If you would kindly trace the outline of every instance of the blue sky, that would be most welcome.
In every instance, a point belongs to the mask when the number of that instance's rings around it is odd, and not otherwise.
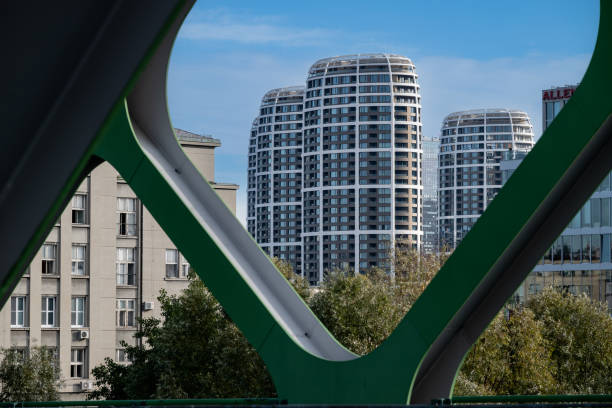
[[[531,116],[537,137],[541,132],[541,88],[579,82],[587,66],[595,43],[600,3],[594,0],[568,1],[438,1],[357,2],[329,1],[290,2],[286,1],[254,2],[250,1],[198,2],[187,17],[174,47],[168,78],[168,104],[173,125],[192,132],[210,134],[223,142],[216,154],[216,181],[239,183],[237,215],[244,222],[246,214],[246,183],[247,149],[250,126],[257,113],[261,97],[268,89],[304,84],[308,68],[318,59],[342,54],[384,52],[405,55],[415,63],[421,87],[423,130],[424,136],[437,136],[442,118],[452,111],[489,107],[522,109]]]

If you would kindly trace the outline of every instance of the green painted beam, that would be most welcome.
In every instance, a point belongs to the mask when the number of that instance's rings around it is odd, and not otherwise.
[[[293,403],[318,404],[404,404],[408,402],[428,402],[433,398],[450,396],[454,377],[463,357],[473,342],[531,269],[559,231],[574,216],[572,206],[578,208],[599,183],[598,175],[590,173],[590,163],[602,163],[596,155],[612,147],[608,128],[604,126],[612,110],[612,81],[606,68],[612,65],[610,34],[612,14],[608,3],[602,3],[599,39],[588,71],[572,99],[430,284],[388,339],[372,353],[358,358],[330,357],[320,348],[308,349],[298,333],[283,320],[284,314],[307,306],[295,303],[291,308],[270,304],[261,295],[267,282],[254,282],[255,276],[278,281],[278,273],[268,264],[251,264],[258,254],[245,239],[241,248],[229,251],[224,236],[234,241],[242,239],[246,231],[237,231],[234,219],[224,218],[220,209],[214,216],[225,221],[215,224],[206,209],[215,204],[195,194],[208,188],[204,182],[189,185],[189,166],[184,166],[170,151],[171,130],[162,108],[153,105],[165,94],[154,89],[163,83],[168,50],[163,50],[144,74],[143,82],[128,99],[125,111],[118,110],[112,125],[103,137],[98,155],[115,166],[158,222],[185,255],[203,280],[265,361],[281,398]],[[608,161],[599,171],[601,177],[611,169]],[[319,327],[319,340],[326,341],[327,334]],[[250,256],[241,260],[235,251],[244,251]],[[576,185],[588,187],[578,192],[572,190]],[[290,290],[277,284],[276,290]],[[419,394],[412,397],[413,386]],[[302,316],[311,313],[301,309]],[[320,325],[313,316],[313,325]]]
[[[590,66],[575,94],[535,147],[388,339],[377,349],[365,356],[355,356],[337,343],[279,273],[182,152],[174,137],[165,105],[166,71],[172,43],[190,4],[185,5],[130,90],[126,88],[127,99],[117,102],[90,149],[78,161],[87,165],[75,167],[60,196],[53,198],[53,206],[42,215],[48,220],[74,190],[87,169],[104,159],[116,168],[164,230],[181,251],[266,363],[281,399],[293,404],[403,404],[450,397],[455,375],[465,353],[564,226],[612,167],[612,121],[608,120],[612,110],[612,81],[609,68],[612,64],[612,4],[602,1],[598,41]],[[51,227],[43,222],[35,234],[44,235]],[[29,255],[22,255],[22,265]]]
[[[612,404],[612,394],[576,394],[572,395],[505,395],[483,396],[460,396],[454,397],[450,400],[452,404],[484,404],[489,403],[493,404],[502,403],[554,403],[587,402],[607,402]]]
[[[125,407],[142,406],[196,406],[213,405],[217,406],[222,405],[240,406],[245,405],[279,405],[283,402],[275,398],[220,398],[216,399],[166,399],[144,400],[98,400],[76,401],[28,401],[20,402],[0,403],[0,407],[14,408],[17,407],[66,407],[97,406],[104,407],[113,406],[117,407],[121,406]]]

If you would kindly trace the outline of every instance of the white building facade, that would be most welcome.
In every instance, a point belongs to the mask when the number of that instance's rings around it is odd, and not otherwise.
[[[423,182],[424,186],[423,195],[423,233],[422,252],[426,254],[436,254],[439,250],[439,242],[438,235],[439,231],[438,222],[438,172],[439,138],[435,137],[431,138],[424,138],[423,143],[423,158],[422,162],[423,172]]]
[[[266,93],[262,99],[259,115],[253,124],[249,146],[249,152],[247,202],[247,226],[249,231],[267,254],[291,262],[296,273],[301,273],[301,244],[302,200],[301,192],[302,178],[302,136],[304,87],[299,87],[273,89]]]
[[[455,248],[495,196],[502,186],[502,173],[500,167],[502,156],[506,151],[523,152],[530,151],[534,143],[533,127],[527,114],[523,111],[504,109],[482,109],[451,113],[443,120],[440,141],[438,202],[439,206],[439,233],[440,247]]]
[[[296,259],[289,259],[311,284],[318,285],[327,271],[337,268],[350,268],[362,271],[375,266],[391,270],[387,260],[391,246],[399,239],[417,249],[421,248],[423,236],[422,202],[423,198],[421,101],[415,66],[408,58],[389,54],[358,54],[322,59],[311,65],[305,88],[287,88],[269,91],[263,99],[259,114],[252,128],[249,155],[249,197],[248,220],[249,231],[269,254],[286,259],[293,254]],[[285,170],[277,170],[273,159],[282,155],[283,146],[276,146],[275,141],[288,132],[285,141],[296,141],[284,156],[301,160]],[[297,102],[298,93],[303,99],[303,108],[293,116],[279,109]],[[301,185],[296,180],[289,192],[283,193],[282,179],[277,172],[285,175],[286,182],[294,181],[288,175],[301,174]],[[286,206],[287,216],[291,211],[301,217],[292,224],[282,225],[283,220],[293,222],[292,218],[282,218],[282,206]],[[296,96],[292,101],[280,101],[279,92],[294,92]],[[298,229],[301,243],[299,248],[294,244]],[[289,228],[285,235],[286,241],[281,241],[283,228]],[[263,233],[267,225],[271,225],[271,233]],[[295,201],[281,202],[282,197]],[[268,196],[272,202],[264,203]]]

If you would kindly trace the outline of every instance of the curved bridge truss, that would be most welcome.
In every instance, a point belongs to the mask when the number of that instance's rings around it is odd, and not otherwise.
[[[360,357],[343,348],[316,318],[191,163],[176,141],[166,108],[166,73],[173,42],[192,2],[175,0],[150,5],[146,2],[75,2],[68,11],[43,3],[33,24],[22,26],[24,16],[31,18],[25,6],[14,5],[3,17],[3,25],[17,41],[6,52],[6,60],[15,64],[1,113],[5,131],[0,150],[0,236],[13,238],[4,245],[0,263],[1,301],[5,302],[23,271],[83,177],[104,159],[115,167],[177,246],[265,361],[281,398],[293,403],[346,404],[392,404],[423,403],[450,396],[455,376],[467,351],[587,198],[612,168],[612,74],[612,5],[602,0],[598,41],[588,70],[572,98],[392,334],[376,351]],[[42,54],[23,53],[23,49],[40,49]]]

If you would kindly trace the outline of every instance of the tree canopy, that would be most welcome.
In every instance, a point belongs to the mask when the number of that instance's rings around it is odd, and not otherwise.
[[[536,320],[533,312],[528,309],[522,308],[514,310],[506,315],[502,313],[498,314],[468,354],[461,369],[455,388],[455,394],[471,395],[475,393],[489,395],[543,394],[555,392],[555,384],[552,367],[551,352],[542,334],[542,323]]]
[[[309,302],[312,310],[339,342],[352,351],[358,354],[365,354],[376,348],[395,328],[403,315],[403,309],[394,303],[396,298],[388,277],[383,273],[376,271],[368,276],[358,274],[354,275],[346,271],[334,271],[329,274],[319,291],[313,295]]]
[[[188,288],[179,296],[170,296],[162,291],[158,299],[162,309],[162,319],[148,318],[141,320],[141,327],[136,336],[144,341],[143,346],[123,344],[131,365],[121,365],[107,358],[104,364],[94,368],[93,373],[98,388],[90,394],[89,399],[215,398],[228,397],[268,397],[275,394],[275,389],[261,359],[225,313],[219,304],[205,287],[200,280],[192,277]]]
[[[4,402],[31,401],[45,401],[58,400],[58,388],[61,384],[59,364],[56,357],[50,349],[43,347],[34,347],[27,350],[11,349],[2,349],[0,353],[2,357],[0,364],[0,400]]]
[[[534,297],[524,305],[511,306],[497,316],[468,353],[456,381],[454,395],[576,393],[612,393],[612,320],[603,306],[594,303],[586,297],[577,297],[550,289]],[[125,399],[161,398],[269,397],[275,395],[275,389],[263,362],[199,279],[192,278],[188,288],[180,296],[169,296],[163,291],[159,298],[163,319],[143,319],[137,335],[144,342],[143,346],[124,346],[132,364],[120,364],[109,359],[93,370],[98,389],[91,394],[91,398]],[[278,268],[328,329],[345,347],[358,354],[368,353],[382,343],[394,329],[445,261],[445,256],[422,256],[411,249],[399,246],[393,252],[394,277],[376,268],[363,275],[350,270],[329,270],[321,287],[312,290],[303,278],[294,273],[289,263],[274,258]]]
[[[601,393],[612,394],[612,320],[605,305],[593,301],[585,295],[576,296],[569,293],[549,289],[527,301],[527,307],[533,311],[536,318],[541,323],[542,335],[549,345],[556,381],[556,393],[580,394]]]

